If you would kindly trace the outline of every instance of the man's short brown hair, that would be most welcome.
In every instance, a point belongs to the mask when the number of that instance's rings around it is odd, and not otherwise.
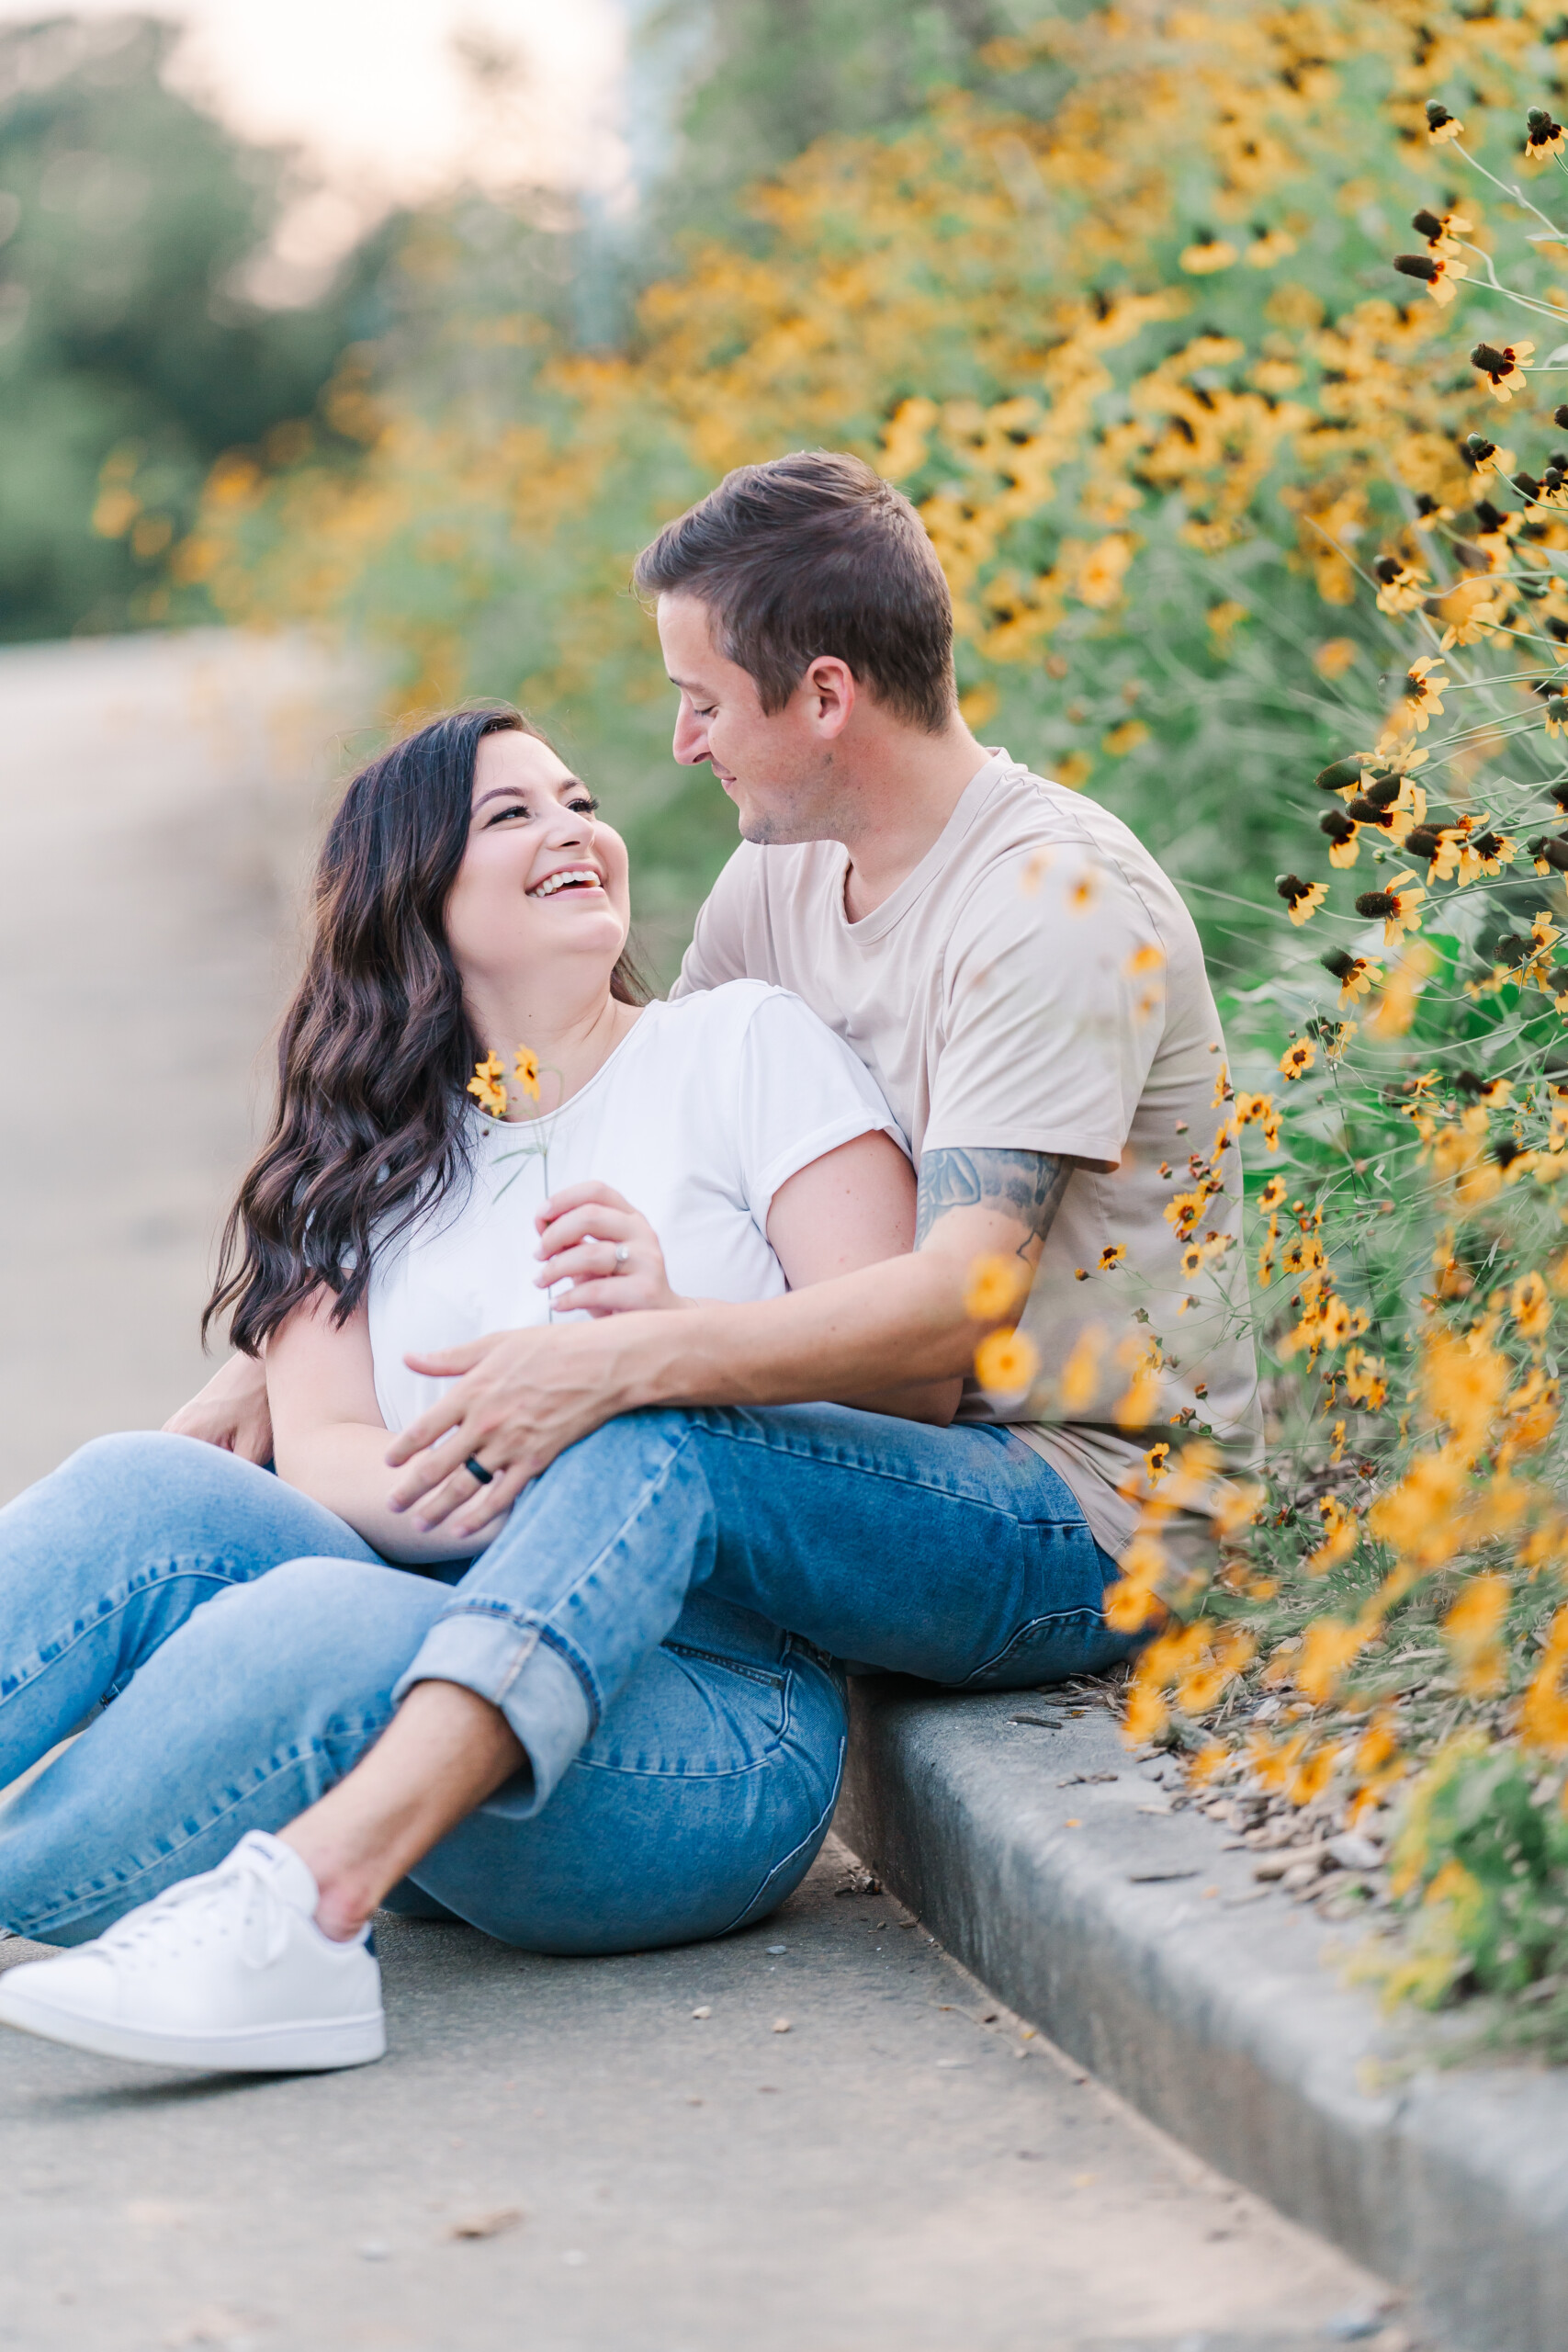
[[[934,734],[947,725],[954,706],[952,600],[935,552],[910,502],[854,455],[805,450],[731,471],[712,492],[667,526],[637,560],[633,581],[639,594],[691,594],[710,607],[716,644],[754,679],[764,712],[782,710],[813,659],[836,655],[889,710]]]

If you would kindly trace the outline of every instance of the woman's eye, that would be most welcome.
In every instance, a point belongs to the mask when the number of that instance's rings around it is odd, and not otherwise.
[[[598,799],[591,795],[586,795],[573,800],[569,805],[574,812],[592,816],[597,813],[601,805]]]
[[[487,829],[502,822],[516,818],[527,819],[529,813],[525,806],[520,802],[506,806],[496,811],[487,820]]]

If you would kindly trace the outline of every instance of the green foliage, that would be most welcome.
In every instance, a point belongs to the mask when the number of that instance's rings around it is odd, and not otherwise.
[[[361,299],[369,262],[336,298],[313,309],[263,313],[230,291],[231,276],[265,240],[280,206],[283,159],[240,144],[216,122],[166,89],[160,75],[174,28],[143,17],[88,23],[63,17],[0,30],[0,638],[35,638],[157,617],[165,601],[155,569],[170,541],[186,527],[208,468],[221,451],[310,408],[347,336],[374,323]]]

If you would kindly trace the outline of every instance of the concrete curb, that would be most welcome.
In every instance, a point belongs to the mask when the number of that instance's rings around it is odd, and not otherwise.
[[[1225,1834],[1201,1815],[1140,1812],[1160,1798],[1099,1707],[1074,1716],[1050,1693],[954,1699],[891,1679],[852,1683],[853,1731],[837,1832],[985,1983],[1144,2111],[1217,2166],[1410,2292],[1432,2330],[1473,2352],[1562,2352],[1568,2344],[1568,2076],[1523,2069],[1412,2070],[1412,2045],[1327,1963],[1348,1939],[1272,1891],[1257,1900],[1249,1854],[1224,1851]],[[1062,1717],[1055,1729],[1013,1721],[1020,1713]],[[1059,1785],[1094,1771],[1116,1774],[1114,1781]]]

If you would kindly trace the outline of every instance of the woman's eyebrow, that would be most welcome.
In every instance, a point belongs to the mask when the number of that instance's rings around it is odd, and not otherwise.
[[[491,798],[498,797],[526,799],[529,796],[527,789],[520,786],[492,787],[479,796],[472,804],[474,813]],[[558,797],[561,791],[572,788],[585,790],[590,788],[576,775],[567,775],[561,779],[555,797]]]

